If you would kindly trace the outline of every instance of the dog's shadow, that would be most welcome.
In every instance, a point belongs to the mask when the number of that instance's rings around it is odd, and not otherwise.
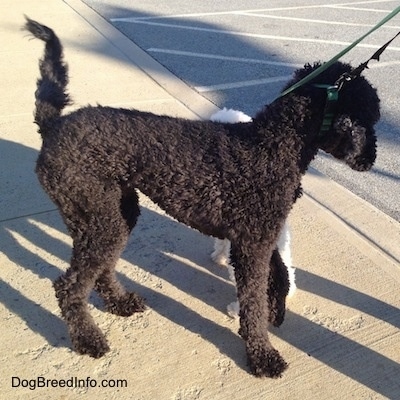
[[[374,349],[376,342],[369,339],[363,341],[370,343],[368,347],[352,339],[352,335],[346,335],[322,325],[317,319],[316,323],[303,315],[287,310],[284,324],[278,329],[272,329],[279,337],[298,349],[308,357],[313,357],[324,364],[359,383],[388,398],[392,398],[394,387],[400,388],[397,378],[400,372],[400,364]],[[316,275],[303,269],[296,268],[296,278],[299,289],[309,293],[326,299],[330,301],[353,309],[391,325],[396,329],[400,329],[400,316],[398,308],[366,294],[331,280]],[[376,325],[366,329],[377,329],[379,325]],[[387,385],[381,384],[387,381]]]

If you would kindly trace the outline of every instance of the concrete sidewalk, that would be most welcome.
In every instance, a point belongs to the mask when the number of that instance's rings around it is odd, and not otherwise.
[[[212,240],[173,221],[144,197],[142,217],[118,266],[120,277],[126,286],[147,298],[148,311],[129,318],[123,318],[104,313],[97,298],[92,298],[91,313],[107,336],[112,350],[103,358],[96,360],[72,353],[65,325],[61,319],[51,283],[68,265],[71,242],[57,211],[40,187],[34,174],[35,161],[41,144],[32,116],[39,58],[43,53],[43,43],[30,40],[20,29],[24,22],[23,14],[53,27],[62,41],[70,71],[70,90],[75,108],[90,103],[134,108],[189,118],[208,118],[217,108],[180,81],[79,0],[20,0],[1,5],[0,41],[2,56],[0,67],[3,85],[3,97],[0,106],[0,321],[0,392],[7,399],[77,399],[83,397],[105,399],[172,399],[176,400],[211,399],[400,399],[400,227],[398,223],[314,170],[308,173],[304,181],[305,194],[296,205],[290,217],[294,238],[292,248],[299,290],[291,301],[285,322],[281,328],[272,330],[272,341],[290,365],[282,380],[257,379],[247,373],[243,341],[237,336],[238,322],[227,317],[225,309],[235,294],[226,272],[211,262]],[[34,387],[39,377],[73,383],[73,378],[110,387],[50,387]]]

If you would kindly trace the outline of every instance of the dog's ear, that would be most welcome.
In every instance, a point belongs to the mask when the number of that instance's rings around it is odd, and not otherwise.
[[[340,115],[335,120],[333,126],[337,140],[336,145],[327,150],[326,151],[333,155],[336,159],[342,160],[353,169],[359,171],[367,171],[371,168],[376,158],[376,138],[373,126],[365,127],[360,124],[346,115]]]
[[[371,169],[376,158],[376,137],[374,127],[380,117],[380,100],[375,89],[363,76],[359,76],[343,86],[340,91],[337,106],[337,115],[333,122],[332,139],[333,143],[330,143],[331,154],[335,157],[343,161],[353,169],[359,171],[366,171]]]

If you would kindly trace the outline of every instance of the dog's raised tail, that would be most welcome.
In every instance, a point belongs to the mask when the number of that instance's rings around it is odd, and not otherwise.
[[[35,121],[39,127],[39,131],[43,137],[48,130],[46,129],[47,125],[51,125],[54,118],[58,118],[61,114],[61,112],[66,105],[70,104],[70,98],[66,91],[66,87],[68,83],[68,70],[67,66],[63,61],[63,50],[60,42],[53,30],[37,22],[25,17],[27,21],[23,29],[28,31],[35,37],[45,42],[45,49],[43,58],[39,61],[40,77],[37,81],[37,89],[35,93],[36,102]]]

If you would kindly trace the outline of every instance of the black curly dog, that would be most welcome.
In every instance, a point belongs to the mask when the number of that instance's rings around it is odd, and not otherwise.
[[[248,123],[226,124],[207,121],[194,121],[131,110],[88,106],[64,116],[60,113],[69,102],[66,87],[68,79],[60,41],[50,28],[28,19],[24,28],[45,42],[44,58],[40,62],[41,76],[37,83],[35,117],[43,142],[36,168],[41,185],[58,207],[73,240],[73,251],[70,268],[54,284],[62,315],[67,324],[73,346],[77,352],[101,358],[109,349],[106,339],[88,312],[87,298],[93,288],[104,300],[106,309],[114,314],[127,316],[144,310],[144,301],[136,294],[127,292],[116,279],[114,267],[140,214],[137,191],[141,191],[177,220],[205,234],[231,240],[231,258],[235,271],[238,299],[240,303],[240,334],[245,341],[249,368],[257,376],[279,377],[288,366],[277,350],[272,347],[268,337],[268,324],[280,325],[284,319],[286,295],[289,287],[286,269],[276,249],[277,238],[294,202],[301,192],[301,179],[311,161],[320,149],[347,163],[353,169],[363,171],[371,169],[376,156],[376,139],[373,126],[379,120],[379,101],[375,89],[360,75],[342,86],[333,123],[324,134],[320,132],[327,92],[314,84],[334,84],[340,76],[353,70],[349,65],[337,62],[312,81],[266,106]],[[316,69],[316,63],[298,70],[288,87]]]

